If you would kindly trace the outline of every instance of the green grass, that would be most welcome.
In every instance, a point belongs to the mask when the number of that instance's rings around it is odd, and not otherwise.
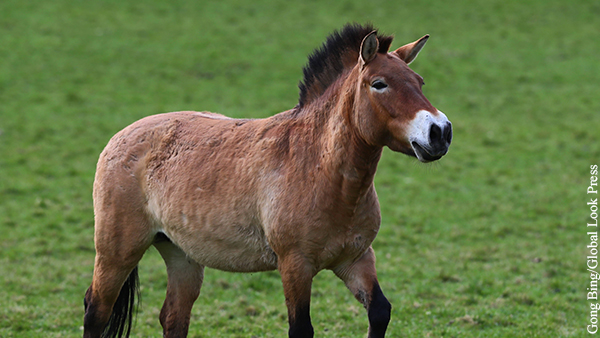
[[[534,0],[530,1],[361,1],[347,2],[201,1],[155,2],[125,1],[0,1],[0,337],[74,337],[82,334],[83,295],[91,280],[94,255],[91,188],[97,157],[113,133],[145,115],[178,110],[209,110],[236,117],[265,117],[293,107],[297,101],[297,85],[308,54],[323,42],[326,35],[349,21],[370,22],[396,37],[393,49],[429,33],[430,41],[412,67],[426,79],[425,93],[433,104],[448,115],[454,125],[454,141],[447,157],[430,166],[386,150],[375,178],[383,213],[382,230],[374,243],[381,286],[394,307],[388,337],[583,337],[589,320],[589,303],[584,299],[590,276],[585,272],[587,207],[585,190],[589,182],[589,165],[600,162],[600,73],[598,28],[600,24],[600,5],[593,1]],[[193,310],[190,337],[281,337],[287,330],[284,300],[278,273],[234,274],[207,269],[203,291]],[[318,337],[358,337],[366,335],[366,313],[334,275],[326,270],[316,277],[313,288],[312,319]],[[161,336],[158,315],[166,287],[166,271],[158,253],[152,248],[139,266],[143,301],[134,330],[136,337]]]

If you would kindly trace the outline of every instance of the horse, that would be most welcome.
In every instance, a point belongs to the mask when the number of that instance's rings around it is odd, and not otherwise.
[[[136,267],[146,250],[154,245],[166,263],[168,279],[166,297],[159,316],[164,337],[185,337],[188,333],[191,309],[200,292],[205,267],[234,272],[279,271],[288,313],[288,337],[314,337],[310,316],[311,285],[314,276],[321,270],[332,270],[366,309],[369,324],[368,338],[384,337],[390,319],[391,305],[381,290],[375,268],[375,254],[371,245],[379,230],[381,221],[380,208],[374,185],[374,175],[384,147],[416,158],[422,162],[436,161],[447,153],[452,137],[452,125],[446,116],[432,105],[422,92],[423,78],[408,67],[427,42],[428,34],[389,53],[393,37],[380,34],[370,25],[348,24],[331,34],[323,45],[312,53],[303,71],[298,104],[294,108],[263,119],[234,119],[216,113],[185,111],[148,116],[126,127],[111,138],[98,160],[93,189],[95,220],[95,259],[92,283],[85,295],[84,337],[119,337],[130,334],[139,281]]]

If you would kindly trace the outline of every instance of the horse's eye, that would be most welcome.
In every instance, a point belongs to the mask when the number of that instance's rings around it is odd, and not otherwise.
[[[389,86],[386,83],[381,80],[375,80],[372,84],[371,86],[375,89],[377,90],[381,90],[386,88]]]

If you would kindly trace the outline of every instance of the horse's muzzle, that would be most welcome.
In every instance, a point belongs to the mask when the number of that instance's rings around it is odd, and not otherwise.
[[[411,124],[411,129],[409,133],[409,140],[416,157],[422,162],[431,162],[439,159],[447,153],[452,140],[452,124],[442,112],[438,110],[436,115],[426,111],[419,111],[416,117]]]

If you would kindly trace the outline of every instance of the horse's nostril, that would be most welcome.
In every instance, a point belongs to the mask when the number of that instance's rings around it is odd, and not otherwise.
[[[451,143],[452,137],[452,126],[449,122],[444,130],[444,140],[449,144]]]
[[[437,124],[433,123],[430,127],[429,136],[429,140],[430,146],[434,149],[447,149],[451,142],[452,138],[452,127],[450,123],[447,123],[441,126]]]
[[[434,124],[433,123],[430,129],[430,142],[433,144],[435,144],[441,141],[442,139],[442,131],[441,129],[438,125]]]

